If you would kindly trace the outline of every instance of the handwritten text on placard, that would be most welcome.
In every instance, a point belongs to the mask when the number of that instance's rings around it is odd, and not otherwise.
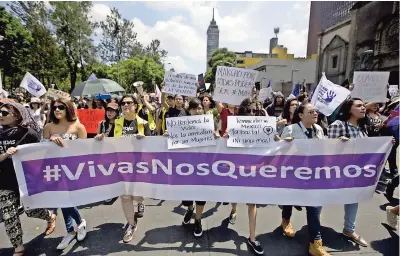
[[[100,121],[104,120],[105,112],[104,110],[98,109],[77,109],[76,111],[78,115],[79,121],[85,126],[87,133],[97,133],[98,126]]]
[[[258,116],[228,116],[228,131],[229,137],[227,145],[229,147],[269,147],[275,142],[274,137],[276,133],[276,117]]]
[[[179,74],[174,72],[166,72],[164,77],[164,81],[165,85],[163,89],[163,92],[170,94],[175,94],[187,96],[191,97],[195,97],[197,93],[197,79],[195,75],[182,73]]]
[[[207,115],[187,116],[183,117],[167,118],[166,123],[169,136],[168,137],[168,149],[174,149],[196,147],[205,146],[216,145],[214,134],[214,123],[213,114]]]
[[[354,84],[354,88],[351,93],[351,96],[363,99],[364,101],[371,102],[386,102],[387,96],[387,88],[389,76],[389,72],[354,72],[353,82]]]
[[[218,66],[216,73],[216,80],[215,78],[216,87],[214,93],[214,99],[218,101],[231,104],[238,105],[246,98],[250,97],[253,88],[258,75],[258,71],[248,69],[229,67],[222,66]]]

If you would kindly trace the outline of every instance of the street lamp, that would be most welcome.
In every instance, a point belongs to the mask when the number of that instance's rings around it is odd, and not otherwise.
[[[298,69],[294,69],[293,71],[292,69],[291,76],[292,89],[292,91],[294,87],[293,80],[294,72],[298,72],[300,70]]]

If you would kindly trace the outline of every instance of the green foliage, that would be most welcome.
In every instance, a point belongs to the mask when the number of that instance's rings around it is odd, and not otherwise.
[[[208,83],[212,83],[212,85],[215,81],[215,77],[217,66],[235,66],[236,60],[236,55],[234,52],[230,51],[226,48],[222,48],[214,51],[210,60],[208,63],[211,68],[211,69],[206,72],[205,77],[205,82]]]
[[[9,81],[14,85],[18,80],[22,78],[24,71],[27,70],[30,51],[30,47],[33,41],[31,34],[25,28],[22,24],[20,20],[12,16],[4,7],[0,6],[0,34],[2,37],[0,43],[0,66],[4,73],[4,76],[7,76],[11,78]]]
[[[155,38],[149,45],[145,46],[137,40],[134,25],[131,21],[122,18],[117,9],[113,9],[107,19],[98,24],[90,22],[88,15],[92,7],[92,2],[65,2],[15,1],[9,2],[10,12],[0,5],[0,39],[0,65],[3,75],[3,87],[18,86],[27,70],[36,77],[47,87],[52,83],[56,83],[59,89],[72,91],[76,84],[87,79],[93,71],[98,78],[107,78],[118,82],[129,91],[132,91],[132,82],[141,81],[145,82],[144,89],[150,92],[154,91],[153,84],[162,82],[164,74],[163,62],[167,55],[167,51],[161,49],[161,42]],[[96,27],[101,27],[103,31],[99,46],[95,46],[92,39]]]

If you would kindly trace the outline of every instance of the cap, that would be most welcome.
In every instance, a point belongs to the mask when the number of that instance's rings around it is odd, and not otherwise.
[[[36,103],[40,104],[41,102],[39,98],[33,97],[32,97],[29,103],[29,104]]]
[[[110,109],[118,110],[118,104],[114,103],[109,103],[108,105],[107,103],[107,108],[112,108]]]

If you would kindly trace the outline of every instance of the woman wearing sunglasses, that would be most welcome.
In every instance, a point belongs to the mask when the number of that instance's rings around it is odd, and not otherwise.
[[[64,140],[87,139],[87,133],[85,127],[77,120],[73,103],[67,99],[59,99],[52,102],[50,112],[49,118],[51,122],[44,127],[44,133],[43,138],[55,143],[60,147],[64,147]],[[77,207],[71,207],[67,208],[61,208],[63,215],[67,231],[67,235],[63,237],[62,241],[57,247],[58,251],[67,248],[71,241],[76,237],[78,241],[83,241],[86,237],[87,232],[86,229],[86,221],[82,219]],[[74,220],[77,226],[77,230],[76,231],[73,225]]]
[[[119,114],[119,108],[118,104],[114,103],[108,103],[106,109],[104,120],[100,121],[98,128],[98,132],[96,136],[95,137],[96,140],[100,140],[104,138],[105,137],[114,137],[115,121],[118,118]]]
[[[260,243],[256,240],[255,236],[256,224],[257,209],[255,204],[251,204],[247,204],[248,208],[249,227],[250,235],[247,242],[254,252],[258,255],[263,255],[264,251]],[[242,101],[238,109],[237,116],[254,116],[258,115],[258,113],[255,100],[250,98],[246,98],[246,99]],[[230,223],[233,224],[236,222],[237,212],[236,214],[237,203],[232,203],[232,210],[229,219]],[[229,137],[226,133],[224,136],[225,138]]]
[[[318,113],[313,104],[307,102],[300,105],[295,111],[291,125],[285,127],[280,138],[290,143],[294,139],[324,139],[324,133],[322,128],[316,124],[318,119]],[[310,206],[306,206],[307,220],[310,244],[309,245],[309,254],[315,256],[327,256],[329,255],[322,246],[320,218],[321,207]],[[292,206],[283,206],[282,213],[282,221],[281,225],[284,233],[287,237],[294,238],[295,234],[290,221],[292,213]]]
[[[20,104],[10,100],[1,103],[0,112],[0,124],[2,127],[0,133],[0,206],[3,216],[6,232],[15,250],[14,255],[24,255],[23,234],[18,211],[19,201],[20,196],[18,184],[11,156],[17,152],[17,146],[20,145],[40,142],[40,129],[29,114],[27,109]],[[44,209],[26,210],[27,216],[45,220],[49,223],[44,235],[49,235],[54,231],[56,223],[56,216],[49,211]]]
[[[139,117],[137,113],[138,105],[138,101],[135,96],[128,95],[124,95],[120,101],[120,105],[124,115],[115,120],[115,124],[113,137],[135,137],[138,139],[144,138],[146,136],[150,136],[151,134],[148,122]],[[137,228],[138,218],[142,218],[144,215],[145,207],[143,202],[144,198],[140,196],[122,195],[120,198],[124,214],[129,224],[124,234],[123,238],[123,242],[126,243],[130,242],[133,238],[133,235]],[[138,212],[135,214],[134,201],[138,201]],[[102,140],[104,136],[96,136],[96,140]]]

